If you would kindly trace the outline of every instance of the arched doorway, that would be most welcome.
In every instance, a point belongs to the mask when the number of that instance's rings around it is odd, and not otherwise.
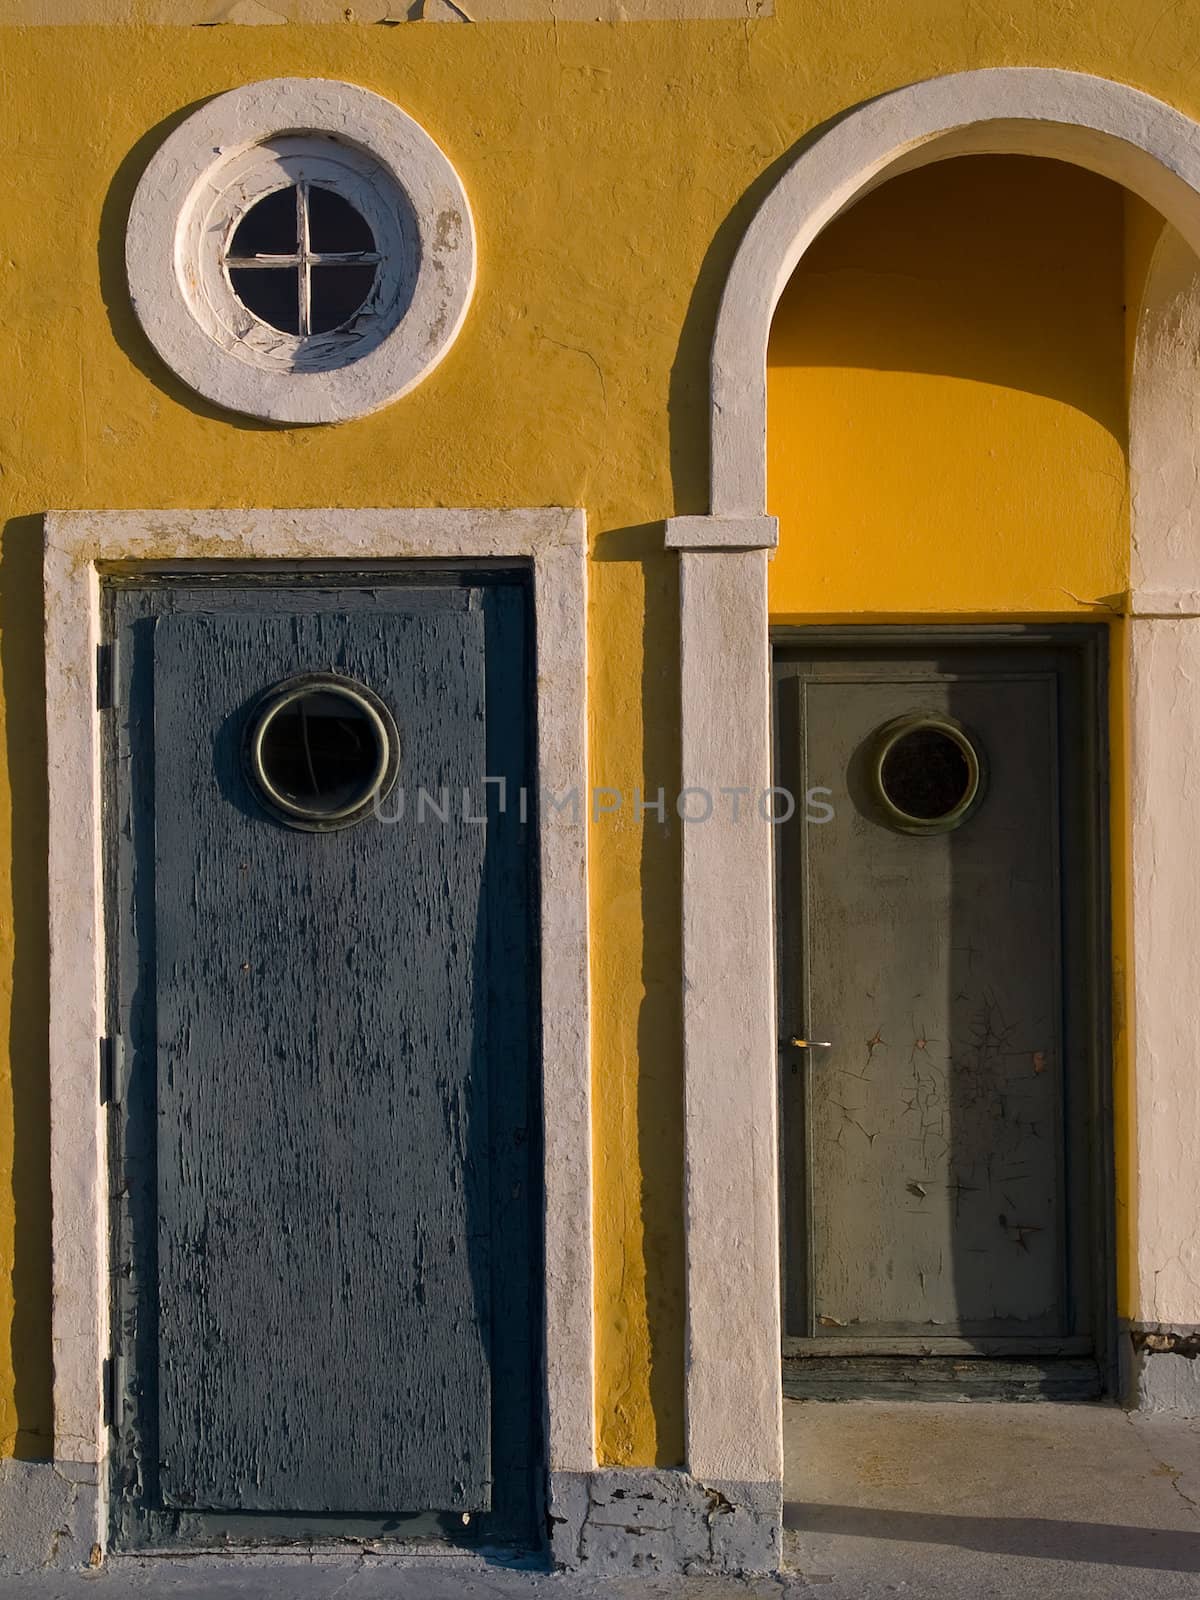
[[[1088,1399],[1116,1389],[1113,1274],[1106,680],[1111,611],[1128,582],[1126,300],[1141,263],[1126,248],[1125,191],[1081,167],[1024,155],[950,158],[891,178],[837,218],[808,249],[776,308],[768,354],[768,500],[781,538],[769,575],[777,785],[826,802],[794,811],[775,831],[780,1056],[784,1394]]]
[[[766,511],[766,349],[777,299],[808,247],[834,217],[889,176],[952,154],[1013,153],[1065,159],[1125,185],[1169,221],[1193,251],[1200,243],[1200,128],[1176,111],[1127,86],[1050,69],[997,69],[917,83],[854,109],[809,140],[756,214],[731,267],[714,336],[711,415],[712,487],[710,515],[671,519],[666,537],[681,563],[681,737],[683,786],[764,790],[771,787],[767,564],[778,530]],[[683,950],[688,1313],[686,1396],[688,1466],[701,1479],[759,1485],[763,1505],[781,1478],[779,1267],[775,1189],[777,1122],[771,831],[727,812],[685,832],[683,850]],[[1200,604],[1179,590],[1171,601],[1173,618],[1200,616]],[[1181,460],[1191,441],[1173,432],[1159,441],[1168,460]],[[1141,601],[1135,588],[1128,607],[1136,629]],[[1134,920],[1142,921],[1148,901],[1135,899]]]

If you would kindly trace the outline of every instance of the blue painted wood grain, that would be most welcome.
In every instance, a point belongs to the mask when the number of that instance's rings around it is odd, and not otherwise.
[[[463,819],[460,795],[485,773],[483,618],[479,609],[425,614],[185,615],[159,618],[154,635],[154,757],[157,1060],[158,1470],[163,1505],[223,1510],[346,1513],[488,1509],[491,1479],[487,1076],[480,1051],[487,1032],[487,930],[482,884],[486,830]],[[302,670],[344,671],[387,701],[400,729],[402,786],[452,794],[448,819],[400,828],[373,818],[335,834],[298,833],[258,809],[241,769],[240,746],[247,706],[269,684]]]

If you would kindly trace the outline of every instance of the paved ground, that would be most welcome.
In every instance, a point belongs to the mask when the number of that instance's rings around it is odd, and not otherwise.
[[[1200,1423],[1131,1416],[1111,1406],[1036,1404],[822,1404],[787,1402],[786,1494],[791,1559],[817,1592],[816,1580],[824,1576],[823,1600],[1020,1600],[1044,1596],[1051,1600],[1161,1600],[1200,1597]]]
[[[0,1600],[342,1600],[1042,1600],[1200,1600],[1200,1423],[1131,1418],[1112,1407],[1008,1404],[985,1405],[786,1402],[788,1547],[793,1570],[773,1580],[587,1580],[446,1557],[402,1561],[376,1557],[269,1564],[227,1560],[113,1561],[99,1573],[0,1580]]]

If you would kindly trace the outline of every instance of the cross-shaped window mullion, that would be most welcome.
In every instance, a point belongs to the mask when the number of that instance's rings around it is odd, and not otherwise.
[[[318,266],[339,265],[376,265],[383,259],[379,251],[352,251],[350,252],[310,252],[307,258],[310,264]]]
[[[298,293],[299,334],[301,338],[309,336],[311,329],[311,258],[308,193],[308,183],[302,179],[296,186],[297,230],[300,257],[298,267],[299,274]]]
[[[252,256],[226,256],[226,266],[239,269],[268,269],[293,268],[297,273],[298,332],[301,338],[310,336],[312,329],[312,267],[345,265],[377,265],[383,260],[380,251],[313,251],[311,244],[309,209],[309,184],[305,179],[295,184],[296,228],[298,247],[295,251],[278,254],[259,253]]]

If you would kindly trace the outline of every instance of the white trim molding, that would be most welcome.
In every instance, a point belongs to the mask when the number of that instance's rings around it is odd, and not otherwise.
[[[775,988],[771,829],[757,802],[770,785],[770,659],[767,649],[767,552],[753,549],[730,552],[684,551],[681,556],[682,792],[734,790],[749,798],[739,810],[718,808],[702,826],[683,826],[683,996],[685,1099],[685,1192],[687,1306],[685,1416],[687,1468],[698,1480],[766,1484],[782,1482],[782,1416],[778,1218],[776,1171],[777,1122]],[[760,644],[754,651],[735,648],[751,632]]]
[[[1200,989],[1200,894],[1189,865],[1195,857],[1200,786],[1200,260],[1178,230],[1164,227],[1152,257],[1136,328],[1130,391],[1130,461],[1132,564],[1129,615],[1131,887],[1134,934],[1135,1173],[1136,1323],[1173,1328],[1200,1325],[1200,1243],[1194,1221],[1200,1206],[1200,1010],[1192,999]],[[1173,1353],[1172,1341],[1153,1340],[1136,1350],[1129,1352],[1129,1399],[1149,1409],[1197,1410],[1196,1361]]]
[[[1127,614],[1134,619],[1200,619],[1200,590],[1152,590],[1137,588],[1130,591]]]
[[[320,78],[277,78],[244,85],[208,101],[171,132],[151,159],[134,193],[126,235],[126,264],[132,302],[142,328],[161,357],[192,389],[224,408],[280,423],[336,422],[368,414],[408,392],[442,360],[462,327],[476,279],[475,230],[464,186],[445,154],[414,120],[386,98],[354,85]],[[374,285],[363,304],[342,327],[318,334],[289,334],[257,318],[238,297],[225,262],[231,238],[248,210],[273,189],[308,183],[338,192],[368,222],[379,256]],[[307,224],[301,220],[297,250],[309,250]]]
[[[766,360],[772,317],[782,291],[811,243],[831,221],[887,178],[920,165],[967,153],[1019,153],[1057,158],[1089,168],[1134,190],[1173,224],[1190,257],[1200,252],[1200,126],[1174,109],[1129,86],[1081,74],[1036,67],[965,72],[903,87],[849,111],[805,142],[752,220],[732,263],[714,333],[711,373],[711,516],[670,519],[666,546],[681,551],[681,788],[770,784],[766,559],[775,534],[752,536],[766,525]],[[701,1477],[780,1482],[781,1432],[777,1220],[776,1073],[771,828],[713,822],[685,830],[682,888],[687,1239],[686,1451],[689,1470]],[[1154,479],[1170,504],[1153,513],[1164,527],[1178,528],[1178,499],[1195,481],[1194,426],[1172,432]],[[1193,555],[1188,578],[1158,583],[1148,571],[1137,581],[1149,590],[1200,591]],[[1188,948],[1200,946],[1200,898],[1191,897]],[[1162,975],[1160,1013],[1170,1016],[1169,978]],[[1189,725],[1200,728],[1200,700],[1192,698]],[[1200,644],[1187,681],[1200,684]],[[1148,527],[1150,499],[1134,525]]]
[[[537,670],[537,778],[540,794],[587,793],[586,618],[586,529],[582,510],[152,511],[52,513],[46,518],[44,559],[49,797],[50,1066],[55,1461],[101,1468],[108,1454],[102,1395],[103,1362],[108,1355],[108,1183],[105,1120],[97,1088],[97,1042],[104,1031],[103,918],[100,823],[101,737],[97,707],[100,580],[104,564],[270,563],[519,559],[532,563]],[[546,1449],[550,1473],[589,1474],[595,1469],[591,1110],[586,806],[539,815],[542,1098],[543,1102]],[[84,1551],[106,1543],[105,1473],[96,1470],[73,1544]]]

